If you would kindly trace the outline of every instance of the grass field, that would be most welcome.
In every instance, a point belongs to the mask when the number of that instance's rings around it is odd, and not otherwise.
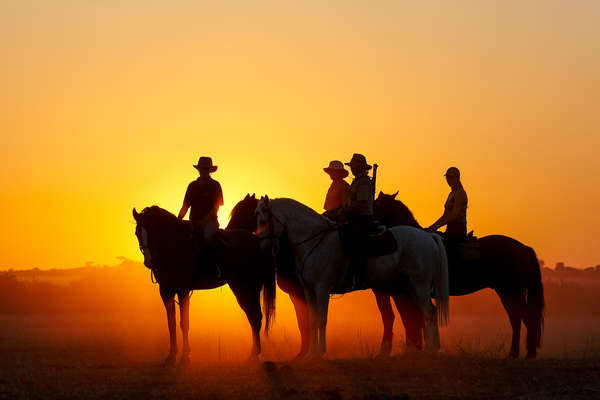
[[[191,328],[192,361],[188,366],[164,367],[158,365],[168,350],[163,315],[127,321],[117,317],[71,316],[5,316],[0,318],[0,399],[181,399],[193,398],[276,399],[280,398],[301,399],[480,398],[600,398],[600,357],[598,342],[592,337],[577,351],[566,349],[581,340],[576,338],[561,345],[559,327],[569,327],[568,322],[548,326],[549,335],[556,335],[538,360],[505,360],[507,339],[503,320],[488,320],[476,336],[459,336],[469,326],[469,321],[454,321],[453,328],[443,329],[443,349],[439,355],[403,351],[400,323],[393,357],[385,360],[371,359],[377,350],[379,330],[358,330],[355,326],[341,330],[334,313],[329,337],[330,359],[311,363],[290,361],[298,346],[297,333],[279,327],[264,342],[264,353],[260,363],[244,362],[250,346],[247,332]]]

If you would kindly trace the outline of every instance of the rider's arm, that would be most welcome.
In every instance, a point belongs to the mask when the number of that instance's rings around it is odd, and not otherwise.
[[[185,216],[190,206],[189,205],[185,199],[180,210],[178,216],[179,219],[183,219]]]
[[[190,186],[188,186],[188,187],[185,194],[182,206],[179,212],[178,217],[179,219],[183,219],[185,216],[190,206],[189,200],[190,192]]]
[[[466,208],[467,202],[467,198],[465,193],[460,191],[456,191],[454,195],[454,204],[451,210],[445,210],[443,215],[429,228],[436,230],[445,225],[453,221],[458,218],[464,208]]]
[[[217,181],[216,195],[215,202],[213,210],[215,216],[217,215],[219,207],[224,204],[223,197],[222,189],[220,184]]]

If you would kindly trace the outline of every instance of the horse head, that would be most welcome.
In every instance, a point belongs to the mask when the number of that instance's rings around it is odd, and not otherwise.
[[[148,208],[145,208],[141,213],[137,212],[136,208],[133,208],[133,216],[136,222],[135,234],[138,240],[139,249],[142,253],[144,257],[144,264],[147,268],[152,269],[153,267],[153,262],[150,247],[151,246],[149,233],[150,225],[150,218],[148,218]]]
[[[135,233],[138,240],[140,250],[144,256],[144,265],[150,269],[157,269],[158,248],[165,242],[181,240],[180,233],[189,228],[184,221],[178,220],[176,216],[165,210],[157,206],[145,207],[140,213],[134,208],[132,212],[136,223],[136,228]]]
[[[282,238],[285,234],[285,227],[281,219],[274,215],[272,207],[272,202],[266,194],[258,202],[255,213],[256,219],[256,230],[255,232],[261,240],[263,249],[270,244],[264,239],[277,239]]]
[[[396,201],[395,199],[398,193],[390,194],[386,194],[380,191],[377,198],[374,202],[374,209],[375,217],[380,221],[384,222],[389,220],[393,215],[394,210],[396,206]]]
[[[255,231],[257,226],[256,222],[255,211],[259,201],[254,194],[251,197],[248,193],[244,198],[244,199],[237,203],[230,213],[230,220],[226,229],[242,229],[251,231]]]

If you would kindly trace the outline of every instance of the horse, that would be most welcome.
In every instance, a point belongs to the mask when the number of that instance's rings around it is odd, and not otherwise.
[[[479,259],[458,263],[450,259],[449,266],[449,274],[450,296],[457,296],[469,294],[485,288],[491,288],[497,293],[508,315],[512,330],[512,341],[508,357],[519,358],[521,323],[527,328],[526,346],[527,350],[527,358],[535,358],[542,342],[545,302],[539,262],[535,252],[532,248],[512,238],[502,235],[490,235],[479,238],[480,254]],[[408,208],[400,201],[396,199],[397,193],[390,195],[380,192],[375,202],[375,213],[378,220],[388,226],[406,225],[422,229]],[[391,309],[389,296],[381,299],[383,306]],[[384,322],[384,326],[392,332],[393,320]],[[414,320],[405,322],[406,327],[419,322]],[[418,329],[413,326],[412,330]]]
[[[342,251],[342,244],[337,227],[330,220],[295,200],[283,198],[271,200],[266,196],[259,201],[256,209],[259,238],[276,240],[285,236],[291,243],[294,251],[296,274],[302,285],[309,312],[310,334],[310,355],[315,358],[326,355],[326,329],[329,295],[333,292],[339,292],[345,289],[344,281],[349,270],[349,261]],[[446,255],[441,236],[406,226],[398,226],[389,229],[396,244],[394,252],[386,255],[368,258],[366,268],[366,284],[372,288],[378,288],[394,293],[410,293],[418,306],[425,323],[425,341],[426,349],[434,351],[440,348],[438,325],[448,323],[448,276]],[[432,289],[436,295],[436,307],[431,302]]]
[[[277,267],[277,284],[282,291],[288,294],[294,307],[301,340],[300,349],[295,359],[301,359],[308,353],[310,330],[308,311],[304,295],[304,290],[297,276],[293,251],[290,241],[284,236],[277,241],[276,263]],[[392,293],[379,289],[371,289],[374,295],[384,323],[384,333],[378,357],[386,357],[390,355],[392,343],[393,325],[395,317],[389,300],[392,296],[407,332],[406,344],[420,349],[422,345],[422,331],[421,326],[413,322],[418,318],[418,313],[407,295],[403,293]],[[244,229],[254,232],[257,228],[257,223],[255,213],[259,200],[255,195],[247,194],[243,199],[235,205],[230,214],[230,220],[226,229]]]
[[[195,249],[191,223],[179,219],[171,213],[157,206],[146,207],[140,214],[133,208],[133,216],[136,222],[135,234],[138,240],[140,249],[144,257],[144,265],[151,270],[151,275],[159,283],[159,292],[166,310],[170,337],[170,351],[163,365],[170,365],[176,362],[177,348],[175,294],[178,298],[180,310],[180,327],[183,339],[183,348],[180,363],[188,364],[191,351],[188,338],[190,291],[198,289],[212,289],[228,284],[242,309],[246,315],[252,329],[252,346],[249,359],[256,360],[261,351],[260,334],[263,312],[265,316],[265,334],[268,334],[275,314],[275,273],[270,259],[266,258],[260,247],[258,238],[250,232],[243,230],[219,230],[215,257],[219,267],[212,270],[209,263],[202,263],[201,255]],[[261,310],[261,289],[262,291],[262,313]]]
[[[288,294],[294,307],[298,325],[301,336],[301,348],[295,359],[301,359],[308,353],[308,333],[309,329],[308,312],[303,289],[295,274],[293,254],[293,250],[286,238],[281,238],[278,244],[277,250],[274,254],[275,258],[273,267],[277,269],[276,280],[277,284],[282,291]],[[244,229],[248,231],[255,232],[257,228],[257,223],[255,212],[259,201],[254,194],[251,197],[249,193],[243,199],[235,205],[230,214],[230,220],[226,229]]]

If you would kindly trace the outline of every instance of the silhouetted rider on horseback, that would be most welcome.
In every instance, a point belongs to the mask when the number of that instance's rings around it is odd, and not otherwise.
[[[449,167],[445,174],[446,180],[451,189],[452,189],[445,203],[443,215],[426,230],[436,231],[446,224],[446,231],[442,234],[445,240],[446,246],[450,256],[456,256],[456,249],[459,243],[465,239],[467,232],[467,220],[466,216],[468,203],[468,198],[460,179],[460,172],[458,168],[454,167]]]
[[[367,172],[373,167],[367,163],[364,155],[355,153],[350,161],[345,165],[349,165],[354,176],[354,179],[348,191],[348,194],[341,210],[341,219],[346,222],[343,229],[345,238],[346,247],[345,251],[351,257],[349,269],[353,277],[353,290],[362,288],[364,284],[364,275],[366,267],[366,260],[365,241],[370,227],[373,223],[374,219],[373,204],[373,189],[371,180]]]
[[[217,170],[217,166],[213,165],[211,157],[200,157],[197,165],[193,165],[198,171],[200,175],[197,179],[189,184],[186,191],[182,207],[178,215],[178,219],[183,219],[190,208],[190,219],[193,229],[193,239],[195,244],[202,253],[214,260],[215,252],[214,254],[215,236],[219,227],[217,216],[218,209],[223,203],[223,198],[221,186],[218,182],[210,177],[210,174]]]
[[[329,166],[323,169],[331,178],[332,182],[328,190],[324,204],[325,213],[323,215],[333,220],[337,219],[339,213],[346,200],[350,186],[344,179],[344,178],[348,176],[348,172],[341,161],[334,160],[329,163]]]

